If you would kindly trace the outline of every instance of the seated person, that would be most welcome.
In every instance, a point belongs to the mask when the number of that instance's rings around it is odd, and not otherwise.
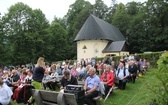
[[[55,86],[59,86],[57,84],[59,81],[59,76],[57,72],[56,71],[56,67],[57,66],[53,65],[51,67],[51,72],[52,72],[47,83],[46,82],[47,87],[51,90],[55,90],[53,91],[57,90],[55,88]]]
[[[60,89],[62,89],[61,92],[64,92],[64,89],[66,89],[66,86],[69,85],[78,85],[77,78],[76,78],[70,74],[70,71],[66,70],[65,70],[63,75],[64,75],[62,79],[61,80],[61,85]]]
[[[147,74],[146,73],[148,67],[148,63],[147,65],[146,59],[144,59],[141,66],[142,72],[143,74]]]
[[[27,70],[27,74],[26,81],[27,84],[31,84],[32,80],[33,72],[32,70]]]
[[[18,74],[17,70],[12,70],[11,83],[9,86],[15,87],[14,88],[18,86],[18,81],[20,78],[19,74]]]
[[[62,75],[62,71],[60,67],[60,64],[57,64],[56,67],[56,72],[59,74],[57,75]]]
[[[90,64],[88,65],[87,65],[84,71],[83,81],[87,80],[86,79],[89,75],[89,70],[92,66]]]
[[[99,94],[100,79],[96,74],[96,69],[92,67],[89,69],[89,77],[86,78],[84,87],[85,93],[85,103],[88,105],[93,105],[94,103],[93,98],[98,96]]]
[[[8,105],[11,99],[11,97],[13,94],[12,90],[4,83],[2,78],[0,76],[0,105]]]
[[[138,69],[138,65],[135,64],[135,61],[130,61],[129,64],[129,69],[130,77],[129,75],[130,82],[131,80],[134,84],[136,79]]]
[[[63,70],[62,71],[63,76],[64,75],[64,71],[70,71],[68,67],[68,65],[65,65]]]
[[[3,76],[3,69],[4,68],[0,67],[0,77]]]
[[[78,78],[78,74],[79,74],[77,70],[75,65],[74,65],[71,70],[70,73],[71,75],[77,78]]]
[[[50,77],[49,73],[51,72],[47,71],[46,71],[42,80],[42,85],[44,90],[48,89],[47,84],[51,78]]]
[[[114,77],[115,77],[113,72],[111,70],[111,66],[109,65],[107,65],[105,70],[106,71],[102,73],[104,74],[102,74],[100,79],[101,83],[100,82],[101,86],[100,84],[101,89],[100,87],[101,90],[101,93],[106,96],[107,95],[109,90],[114,84]]]
[[[120,61],[118,69],[116,72],[116,77],[119,78],[119,84],[118,88],[121,89],[125,90],[126,84],[128,80],[127,79],[129,75],[128,69],[125,67],[125,63],[121,61]]]
[[[2,78],[4,82],[5,83],[9,86],[11,82],[10,81],[10,77],[8,71],[4,71],[4,75],[3,73]]]
[[[19,93],[21,89],[26,83],[27,72],[23,71],[25,72],[22,72],[19,80],[18,81],[19,86],[14,90],[13,99],[13,100],[17,100],[19,95]]]

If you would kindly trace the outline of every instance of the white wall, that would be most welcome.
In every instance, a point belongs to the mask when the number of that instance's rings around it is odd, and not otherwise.
[[[121,51],[120,54],[120,56],[125,56],[127,53],[129,56],[129,52],[123,51]]]
[[[100,57],[104,57],[104,53],[103,55],[102,51],[106,46],[108,42],[109,41],[103,40],[81,40],[83,41],[78,41],[77,44],[77,59],[80,60],[82,58],[87,59],[85,58]],[[87,49],[83,49],[83,48],[85,45]]]

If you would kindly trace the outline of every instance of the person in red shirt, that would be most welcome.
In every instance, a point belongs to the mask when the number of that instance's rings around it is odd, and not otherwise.
[[[101,83],[100,82],[101,88],[101,93],[106,96],[107,95],[109,90],[114,84],[114,79],[115,75],[114,74],[111,70],[111,66],[110,65],[106,65],[105,73],[104,71],[103,74],[102,74],[100,79]]]

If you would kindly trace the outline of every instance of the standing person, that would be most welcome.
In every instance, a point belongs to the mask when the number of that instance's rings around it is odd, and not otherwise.
[[[33,72],[32,83],[35,89],[39,89],[39,90],[43,89],[42,84],[42,80],[44,76],[45,70],[46,72],[45,67],[46,69],[44,59],[43,57],[39,57],[37,61],[37,64],[36,64]],[[31,96],[27,103],[28,105],[32,105],[30,104],[34,103],[34,100]]]
[[[90,76],[88,77],[87,78],[85,82],[84,88],[85,92],[85,103],[88,105],[93,105],[94,103],[93,98],[98,96],[99,94],[100,79],[96,74],[96,69],[92,67],[89,69],[89,72]]]
[[[45,65],[44,58],[43,57],[39,57],[39,60],[38,58],[37,63],[34,70],[33,75],[33,79],[32,83],[36,90],[37,89],[42,89],[42,84],[41,84],[45,71]]]
[[[9,87],[4,83],[2,78],[0,76],[0,105],[8,105],[11,99],[11,97],[13,94],[13,93]]]

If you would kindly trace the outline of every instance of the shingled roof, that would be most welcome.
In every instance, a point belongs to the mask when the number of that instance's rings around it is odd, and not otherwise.
[[[102,52],[105,53],[113,52],[124,51],[124,50],[127,51],[126,41],[116,41],[114,42],[109,42]]]
[[[112,25],[108,23],[103,20],[96,17],[92,15],[90,15],[87,20],[86,20],[84,24],[78,33],[75,39],[74,40],[74,41],[87,40],[102,40],[117,41],[121,41],[125,40],[124,36],[122,34],[119,30],[119,29]]]

